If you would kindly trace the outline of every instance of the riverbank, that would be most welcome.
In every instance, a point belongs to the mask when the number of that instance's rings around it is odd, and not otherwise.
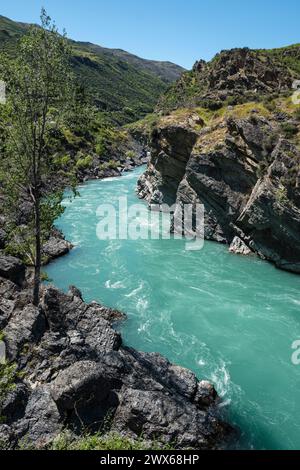
[[[0,302],[2,338],[5,344],[7,361],[17,367],[11,378],[12,383],[1,404],[1,414],[4,423],[0,425],[0,440],[4,448],[15,449],[21,446],[44,449],[68,429],[75,439],[84,432],[116,432],[133,440],[156,441],[179,448],[214,449],[222,447],[224,440],[232,433],[232,429],[221,420],[218,395],[212,385],[205,381],[199,381],[191,371],[172,364],[158,354],[143,353],[124,346],[120,335],[113,327],[113,323],[124,320],[124,315],[116,310],[106,308],[95,302],[84,304],[80,291],[72,286],[66,295],[51,286],[43,287],[40,309],[31,305],[31,292],[25,288],[25,267],[12,258],[0,257]]]
[[[127,139],[120,143],[120,148],[118,152],[111,149],[106,158],[100,157],[96,153],[83,159],[90,158],[87,165],[78,166],[76,170],[76,180],[77,184],[87,183],[87,181],[118,177],[138,167],[146,164],[149,159],[147,155],[147,147],[145,143],[133,138],[128,134]],[[14,256],[21,257],[24,253],[24,248],[22,245],[29,242],[23,240],[21,232],[25,230],[32,213],[32,205],[25,197],[16,209],[12,220],[7,220],[12,214],[5,214],[5,201],[0,191],[0,253],[5,254],[8,243],[10,246],[8,253]],[[65,237],[62,231],[53,226],[47,232],[45,236],[46,240],[43,246],[42,258],[44,266],[56,259],[69,253],[73,246]],[[70,183],[69,178],[65,178],[64,173],[58,173],[56,181],[48,181],[48,192],[54,193],[62,188],[67,188]],[[16,226],[14,231],[9,227],[13,224]],[[30,264],[30,260],[26,259],[26,264]],[[14,238],[14,244],[10,238]]]
[[[149,160],[147,153],[141,145],[137,143],[135,148],[136,154],[119,159],[118,166],[114,165],[105,167],[99,173],[99,167],[98,165],[82,171],[78,176],[78,184],[86,183],[89,181],[102,180],[108,178],[117,178],[139,167],[147,164]],[[62,231],[54,227],[53,228],[50,235],[43,249],[44,259],[44,266],[47,265],[56,259],[69,253],[73,246],[65,237]]]

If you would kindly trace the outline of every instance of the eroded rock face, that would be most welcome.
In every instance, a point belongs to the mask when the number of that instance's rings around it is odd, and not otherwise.
[[[159,128],[154,131],[152,141],[152,151],[146,174],[142,176],[138,183],[139,192],[141,196],[147,198],[150,204],[160,204],[164,203],[171,204],[175,201],[178,182],[183,178],[190,155],[197,138],[193,130],[183,126],[175,126],[170,125]]]
[[[198,449],[206,449],[214,445],[215,439],[221,430],[219,420],[209,419],[209,432],[207,435],[208,425],[207,418],[208,414],[207,411],[199,410],[194,404],[171,395],[166,395],[164,391],[138,390],[130,388],[124,388],[121,392],[120,403],[117,409],[114,421],[114,429],[121,432],[125,430],[129,430],[132,436],[143,435],[150,439],[154,440],[159,436],[164,436],[166,442],[170,442],[175,441],[180,448],[190,448],[195,447],[195,442]]]
[[[155,439],[182,448],[191,447],[204,449],[219,448],[233,430],[223,422],[219,412],[217,393],[211,384],[199,381],[191,371],[171,364],[159,354],[142,353],[123,346],[120,335],[112,328],[112,323],[125,317],[119,312],[105,308],[96,303],[84,304],[80,291],[73,286],[66,295],[51,286],[44,288],[41,307],[37,309],[28,303],[24,306],[24,299],[29,296],[22,290],[12,290],[12,285],[7,281],[0,280],[0,287],[6,294],[0,300],[0,314],[3,324],[8,360],[14,360],[23,377],[2,404],[2,412],[6,417],[6,424],[0,426],[0,437],[7,447],[16,447],[20,441],[41,449],[54,440],[64,428],[69,428],[74,434],[79,434],[84,430],[95,432],[103,429],[103,425],[109,421],[111,429],[134,438]]]
[[[280,268],[295,272],[300,272],[300,154],[295,145],[280,136],[278,125],[254,112],[248,118],[220,120],[216,125],[209,127],[192,127],[186,122],[172,123],[170,130],[170,118],[164,118],[151,139],[152,155],[147,170],[138,183],[138,194],[151,204],[165,202],[169,204],[191,204],[202,203],[205,208],[205,238],[231,245],[231,251],[246,254],[254,252],[263,258],[272,261]]]
[[[290,89],[292,82],[292,77],[283,65],[278,64],[269,57],[262,58],[254,51],[247,48],[235,49],[227,51],[223,51],[215,57],[215,62],[211,68],[208,78],[210,89],[213,89],[215,93],[224,94],[229,91],[234,95],[249,93],[249,97],[254,96],[258,92],[263,92],[280,91],[286,89]]]

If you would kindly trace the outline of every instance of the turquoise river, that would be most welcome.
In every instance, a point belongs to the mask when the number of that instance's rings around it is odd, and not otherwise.
[[[300,276],[277,270],[274,266],[255,257],[245,257],[229,254],[227,247],[207,241],[201,251],[186,251],[184,240],[126,240],[100,241],[95,233],[99,219],[96,212],[100,204],[109,203],[118,208],[118,196],[127,196],[129,204],[138,202],[135,190],[137,178],[145,168],[140,168],[122,177],[89,182],[79,187],[81,197],[65,200],[66,211],[56,224],[75,246],[69,255],[59,259],[47,267],[47,272],[53,283],[65,291],[71,283],[80,288],[86,301],[96,300],[107,306],[119,309],[127,314],[128,320],[119,327],[125,343],[140,350],[160,352],[173,362],[191,369],[201,378],[208,379],[214,383],[220,396],[226,417],[242,431],[238,446],[242,448],[269,449],[300,449],[300,365],[294,365],[292,359],[292,344],[300,338]],[[147,217],[142,222],[147,225]]]

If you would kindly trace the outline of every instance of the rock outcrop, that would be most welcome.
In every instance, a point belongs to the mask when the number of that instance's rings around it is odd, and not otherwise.
[[[60,231],[55,228],[53,228],[49,238],[44,244],[42,252],[44,263],[44,265],[55,259],[62,256],[66,255],[73,247],[71,243],[67,241],[61,231]]]
[[[24,283],[25,279],[25,267],[20,260],[12,256],[5,256],[0,254],[0,276],[11,281],[20,286]]]
[[[181,120],[173,116],[162,118],[151,137],[151,160],[145,173],[138,182],[138,192],[141,198],[145,198],[149,203],[190,204],[202,203],[205,208],[205,238],[231,245],[231,250],[242,254],[253,252],[263,258],[274,262],[278,268],[300,273],[300,153],[296,145],[285,138],[282,134],[278,120],[264,118],[254,109],[247,117],[239,118],[228,112],[226,116],[217,120],[208,127],[195,120],[191,123],[191,119]]]
[[[248,246],[237,236],[233,239],[233,240],[229,248],[229,250],[231,253],[244,255],[246,256],[251,254],[252,252]]]
[[[192,70],[183,74],[160,99],[157,110],[165,112],[184,107],[203,106],[213,110],[220,108],[225,103],[233,105],[251,101],[257,101],[263,97],[277,95],[291,90],[293,81],[299,77],[300,48],[298,44],[281,50],[253,50],[246,48],[240,48],[222,51],[209,62],[201,60],[196,62]]]
[[[233,430],[221,418],[217,394],[211,383],[199,381],[191,371],[171,364],[159,354],[142,353],[124,346],[120,334],[111,326],[115,322],[124,319],[124,315],[95,303],[85,304],[79,291],[73,286],[66,295],[51,286],[43,287],[41,308],[37,309],[30,304],[30,292],[23,290],[11,280],[0,278],[0,319],[6,348],[7,360],[15,363],[21,373],[14,388],[1,404],[1,413],[6,419],[0,426],[0,441],[8,448],[15,448],[20,444],[43,448],[53,441],[63,430],[68,429],[75,435],[87,430],[94,432],[112,430],[132,438],[161,441],[182,448],[213,449],[221,447]]]

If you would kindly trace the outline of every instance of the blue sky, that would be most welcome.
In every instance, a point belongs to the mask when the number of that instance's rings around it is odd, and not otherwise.
[[[70,38],[88,41],[108,47],[121,48],[145,58],[161,60],[169,60],[191,69],[194,62],[201,58],[208,60],[221,50],[234,47],[269,48],[300,42],[300,0],[152,0],[10,0],[1,2],[0,13],[13,19],[26,22],[38,22],[40,7],[44,5],[50,15],[61,29],[65,27]]]

